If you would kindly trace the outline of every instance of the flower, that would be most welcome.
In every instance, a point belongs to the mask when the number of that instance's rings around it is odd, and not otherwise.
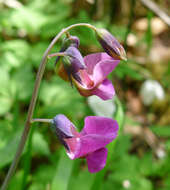
[[[116,59],[125,60],[127,60],[126,55],[126,53],[123,47],[112,34],[107,31],[106,29],[100,28],[101,29],[96,29],[96,34],[99,41],[101,45],[105,51],[107,53],[112,57]]]
[[[101,99],[105,100],[112,99],[115,93],[114,88],[111,81],[106,78],[108,74],[112,72],[119,62],[121,60],[116,60],[109,56],[108,54],[104,53],[93,53],[95,54],[90,54],[84,57],[84,62],[86,66],[86,68],[82,70],[79,70],[78,74],[80,79],[81,79],[81,82],[73,78],[73,83],[74,81],[75,85],[80,93],[82,95],[86,97],[93,95],[98,95]]]
[[[72,122],[65,116],[61,114],[58,114],[53,120],[53,126],[57,136],[62,144],[65,146],[69,158],[73,160],[77,158],[85,158],[87,161],[88,168],[89,172],[94,173],[99,171],[104,168],[106,164],[107,154],[107,150],[106,145],[110,143],[116,138],[118,130],[118,125],[116,121],[110,118],[95,116],[89,116],[85,118],[85,125],[81,132],[77,132],[76,128]]]

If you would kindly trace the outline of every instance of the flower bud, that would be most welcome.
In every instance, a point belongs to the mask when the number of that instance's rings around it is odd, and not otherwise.
[[[101,28],[102,29],[96,29],[96,34],[99,41],[101,45],[107,54],[108,54],[115,59],[126,60],[127,60],[126,53],[123,47],[117,40],[114,36],[105,29]]]
[[[57,115],[56,114],[56,118],[55,116],[52,122],[52,126],[51,127],[54,133],[55,133],[61,144],[63,144],[68,151],[69,149],[69,148],[65,141],[65,139],[66,139],[70,138],[74,136],[72,130],[72,128],[76,128],[74,126],[64,115],[61,114]]]
[[[67,48],[65,52],[64,52],[66,56],[62,57],[62,63],[58,64],[56,68],[56,71],[61,78],[67,81],[73,82],[71,80],[71,76],[72,76],[78,81],[81,83],[81,80],[78,74],[78,71],[81,70],[85,69],[86,67],[84,63],[83,57],[82,56],[78,49],[73,46],[71,46]]]
[[[80,41],[78,37],[76,36],[70,36],[68,39],[67,37],[63,39],[62,45],[60,51],[58,52],[63,52],[70,46],[74,46],[72,47],[78,48],[80,43]],[[59,62],[60,57],[58,56],[56,59],[55,64],[57,64],[58,60]]]

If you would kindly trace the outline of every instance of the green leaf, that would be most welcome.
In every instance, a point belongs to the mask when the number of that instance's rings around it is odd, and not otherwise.
[[[5,67],[9,70],[14,67],[20,67],[21,65],[25,65],[26,61],[28,65],[28,59],[30,55],[30,49],[29,45],[26,41],[22,40],[11,40],[4,43],[3,44],[1,48],[1,49],[3,53],[0,59],[4,67]]]
[[[114,101],[116,105],[116,111],[114,115],[114,119],[117,120],[118,124],[119,124],[119,128],[120,132],[122,131],[125,118],[125,116],[123,108],[121,103],[117,96],[115,96],[114,99]]]
[[[31,97],[34,83],[34,78],[31,67],[30,65],[25,65],[27,66],[20,67],[13,75],[11,80],[12,80],[11,86],[12,84],[13,86],[13,87],[16,91],[17,95],[18,93],[18,98],[21,100],[27,100]]]
[[[79,171],[78,175],[74,176],[75,175],[72,175],[71,182],[70,182],[68,190],[79,190],[81,186],[81,190],[90,190],[90,189],[92,186],[93,182],[95,178],[95,174],[88,173],[90,172],[87,169],[87,168],[84,170]],[[97,187],[96,188],[97,190]]]
[[[75,87],[72,88],[70,84],[60,79],[56,76],[49,82],[44,82],[42,85],[40,96],[40,100],[44,103],[43,111],[45,112],[48,117],[54,117],[57,113],[61,113],[69,115],[73,118],[77,118],[79,114],[80,115],[82,119],[85,114],[86,106],[84,103],[84,97],[80,96]],[[78,112],[76,111],[77,109],[78,111]],[[74,105],[73,103],[74,101]]]
[[[34,132],[32,145],[33,153],[38,153],[40,155],[49,155],[50,153],[50,152],[47,141],[45,139],[42,134],[38,132]]]
[[[13,99],[11,97],[12,93],[11,95],[10,85],[10,81],[8,72],[2,67],[0,67],[0,88],[1,86],[0,91],[0,104],[1,102],[0,111],[0,115],[3,115],[9,111],[12,105],[13,101]]]
[[[55,175],[52,182],[51,189],[52,190],[60,189],[63,190],[67,190],[70,177],[72,172],[73,164],[74,161],[69,159],[65,152],[65,150],[61,152],[60,160],[59,161],[56,171]]]
[[[170,137],[170,126],[160,126],[154,125],[156,126],[151,126],[150,129],[157,135],[161,137]]]
[[[9,19],[10,24],[18,28],[19,29],[21,28],[25,30],[26,32],[34,34],[39,33],[40,31],[41,26],[46,22],[47,17],[45,17],[45,15],[35,10],[30,9],[27,7],[26,7],[23,6],[18,9],[13,11],[10,18]]]
[[[20,132],[15,133],[12,137],[11,135],[11,139],[10,137],[8,141],[1,149],[0,147],[0,168],[4,167],[5,166],[10,163],[13,159],[16,152],[16,151],[18,144],[20,136]]]

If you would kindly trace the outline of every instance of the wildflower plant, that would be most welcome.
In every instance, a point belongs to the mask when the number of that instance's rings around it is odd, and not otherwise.
[[[70,159],[85,158],[87,161],[89,172],[94,173],[103,169],[106,164],[108,151],[107,150],[106,145],[110,143],[116,138],[118,131],[118,125],[116,120],[109,118],[98,116],[86,116],[84,127],[79,133],[73,123],[65,116],[61,114],[57,115],[52,119],[33,119],[33,115],[37,99],[38,92],[48,58],[56,56],[56,60],[54,64],[55,70],[59,77],[75,86],[81,95],[87,97],[93,95],[99,96],[103,100],[111,99],[115,93],[114,88],[111,81],[107,79],[107,75],[112,72],[120,61],[126,59],[126,54],[124,49],[114,37],[105,29],[98,29],[92,25],[85,23],[78,23],[70,26],[64,29],[54,38],[45,52],[38,70],[34,87],[28,111],[25,125],[17,151],[14,159],[9,170],[2,186],[1,190],[6,190],[10,180],[15,171],[24,148],[31,126],[32,122],[45,122],[50,123],[51,126],[58,139],[65,148],[66,152]],[[83,58],[79,49],[80,39],[76,36],[71,36],[69,33],[70,30],[78,26],[91,28],[94,31],[99,42],[105,51],[105,52],[90,54]],[[63,41],[60,51],[56,53],[50,54],[51,49],[64,33],[66,36]]]

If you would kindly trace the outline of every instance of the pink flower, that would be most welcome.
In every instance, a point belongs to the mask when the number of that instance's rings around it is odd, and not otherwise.
[[[106,53],[93,53],[95,54],[90,54],[84,57],[84,62],[86,66],[86,68],[82,70],[79,70],[78,75],[79,73],[79,77],[81,80],[81,82],[72,77],[72,79],[74,82],[81,95],[86,96],[96,95],[100,97],[101,99],[105,100],[110,99],[114,96],[115,92],[114,88],[111,81],[107,79],[107,75],[112,72],[119,62],[121,60],[116,60],[111,57]]]
[[[59,138],[60,142],[65,146],[67,153],[70,159],[82,158],[86,158],[89,172],[94,173],[99,171],[104,168],[106,164],[107,154],[107,150],[106,145],[110,143],[116,138],[118,130],[118,125],[116,121],[110,118],[101,117],[97,116],[89,116],[85,118],[85,125],[81,132],[77,132],[76,128],[73,123],[70,122],[65,116],[60,114],[56,116],[53,120],[54,128],[58,138]]]

